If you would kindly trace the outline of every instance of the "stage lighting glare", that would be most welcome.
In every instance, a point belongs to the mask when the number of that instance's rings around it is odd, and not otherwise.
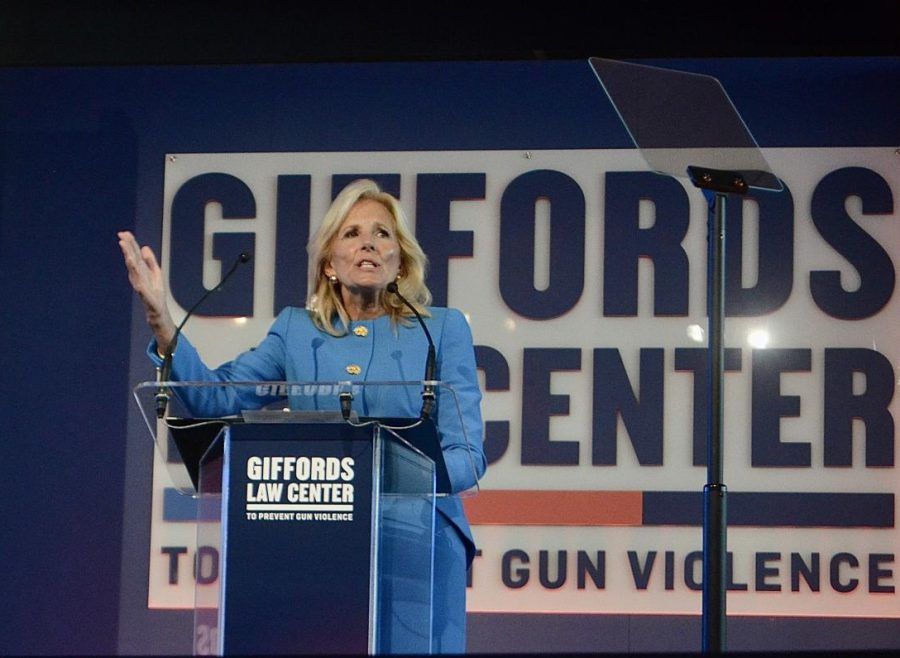
[[[688,338],[695,342],[699,343],[703,343],[705,338],[705,334],[704,330],[700,325],[696,324],[692,324],[687,327],[686,332]]]
[[[770,339],[770,335],[767,329],[756,329],[749,332],[747,336],[747,341],[750,346],[759,349],[763,349],[768,346]]]

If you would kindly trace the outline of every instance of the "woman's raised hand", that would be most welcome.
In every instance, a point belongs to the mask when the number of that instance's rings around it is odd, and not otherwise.
[[[168,309],[166,301],[166,289],[161,269],[151,248],[147,246],[141,247],[130,231],[122,231],[117,234],[131,285],[144,304],[147,320],[158,342],[157,350],[163,354],[174,336],[176,328]]]

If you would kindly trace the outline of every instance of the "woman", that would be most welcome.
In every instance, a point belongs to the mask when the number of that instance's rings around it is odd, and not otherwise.
[[[369,180],[357,180],[346,187],[334,201],[309,245],[310,264],[307,309],[288,307],[281,312],[260,346],[213,370],[206,367],[185,335],[180,337],[173,357],[172,380],[190,381],[339,381],[343,380],[406,381],[421,378],[428,348],[424,332],[397,296],[386,291],[388,284],[396,281],[401,294],[417,306],[428,327],[437,349],[437,378],[456,390],[464,427],[450,399],[442,405],[439,390],[436,417],[443,453],[454,494],[473,487],[487,468],[482,446],[481,394],[478,387],[471,332],[462,314],[455,309],[427,308],[431,296],[424,282],[426,257],[410,231],[398,201]],[[476,548],[459,498],[443,497],[436,502],[435,537],[434,651],[448,653],[465,651],[465,572]],[[174,338],[175,326],[166,304],[163,276],[151,248],[139,246],[131,233],[122,231],[118,236],[132,285],[145,305],[147,320],[155,336],[148,351],[156,363]],[[422,402],[418,395],[367,393],[358,401],[361,416],[418,417]],[[207,417],[230,414],[268,401],[209,395],[191,404],[193,413]],[[336,396],[313,396],[291,399],[292,407],[303,409],[337,409]]]

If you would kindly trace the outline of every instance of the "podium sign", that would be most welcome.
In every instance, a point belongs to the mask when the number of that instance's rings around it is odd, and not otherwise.
[[[197,555],[195,592],[196,624],[216,628],[220,654],[312,654],[431,653],[432,641],[434,506],[438,477],[434,456],[441,456],[435,425],[404,419],[316,422],[323,415],[282,413],[250,415],[258,423],[238,419],[164,419],[155,424],[157,445],[171,454],[173,448],[185,458],[179,472],[193,485],[198,502],[198,546],[208,547],[209,555]],[[158,385],[148,383],[137,387],[145,393]],[[195,385],[183,382],[172,387],[190,388]],[[193,392],[181,390],[178,395],[188,398]],[[218,558],[214,569],[206,562]],[[218,571],[219,579],[205,576]],[[197,463],[187,463],[202,453]]]
[[[302,426],[288,425],[234,425],[225,430],[222,497],[224,543],[221,550],[220,647],[224,654],[366,653],[370,646],[371,575],[373,564],[372,429],[333,424]],[[204,480],[207,468],[216,466],[210,463],[200,470]]]

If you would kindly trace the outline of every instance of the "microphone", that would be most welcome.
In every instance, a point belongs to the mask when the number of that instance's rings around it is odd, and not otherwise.
[[[424,421],[429,417],[433,410],[435,402],[435,397],[434,386],[430,382],[435,380],[436,361],[435,346],[429,331],[422,317],[416,309],[399,291],[398,285],[394,282],[390,282],[386,287],[387,291],[394,294],[413,312],[424,332],[429,345],[426,362],[424,381],[425,382],[422,394],[423,403],[419,418]]]
[[[342,418],[345,422],[349,422],[352,410],[352,403],[353,397],[351,392],[347,391],[342,391],[339,395],[339,401]]]
[[[220,290],[241,264],[248,263],[252,259],[247,252],[241,252],[231,267],[214,288],[206,291],[194,305],[190,307],[182,321],[177,327],[172,339],[165,351],[158,381],[163,382],[168,381],[171,373],[173,356],[179,336],[187,321],[198,307],[212,294]],[[156,410],[157,416],[160,420],[165,417],[169,398],[169,392],[167,387],[161,385],[156,395]]]

